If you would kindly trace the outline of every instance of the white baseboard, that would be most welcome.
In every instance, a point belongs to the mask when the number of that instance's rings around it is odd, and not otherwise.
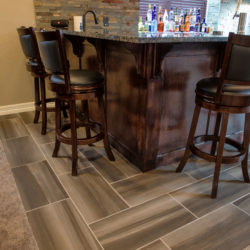
[[[24,103],[16,104],[12,105],[0,106],[0,115],[4,115],[18,113],[32,111],[35,109],[34,104],[34,102],[27,102],[29,103]]]

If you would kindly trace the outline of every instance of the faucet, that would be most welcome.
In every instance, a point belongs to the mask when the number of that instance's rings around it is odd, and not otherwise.
[[[86,17],[87,13],[92,13],[94,17],[95,23],[95,24],[99,24],[99,20],[98,19],[95,11],[90,9],[87,9],[83,15],[83,31],[86,32]]]

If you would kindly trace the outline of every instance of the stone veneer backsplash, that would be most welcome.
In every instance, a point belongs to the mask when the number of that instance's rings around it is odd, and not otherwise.
[[[208,0],[207,7],[207,21],[208,23],[213,22],[214,25],[216,30],[223,30],[225,34],[226,34],[231,31],[233,32],[237,32],[238,22],[238,18],[233,19],[237,2],[237,0]],[[246,29],[246,33],[250,34],[250,0],[243,0],[241,5],[240,8],[239,12],[244,12],[248,13],[248,23]]]
[[[95,25],[93,20],[93,16],[90,14],[87,15],[87,28],[96,29],[103,28],[103,17],[108,15],[109,19],[109,27],[105,27],[105,28],[114,30],[133,31],[133,29],[137,30],[137,25],[139,13],[139,0],[73,0],[34,0],[34,4],[36,17],[36,25],[39,27],[43,27],[47,28],[50,27],[50,21],[54,19],[69,19],[70,23],[70,27],[73,27],[73,16],[81,16],[88,7],[95,10],[100,21],[100,25]]]

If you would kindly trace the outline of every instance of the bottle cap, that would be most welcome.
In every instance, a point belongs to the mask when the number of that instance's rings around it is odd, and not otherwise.
[[[149,3],[148,8],[151,9],[151,4],[150,5]]]

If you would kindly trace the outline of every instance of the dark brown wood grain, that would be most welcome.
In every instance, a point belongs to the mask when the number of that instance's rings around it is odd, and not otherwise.
[[[105,58],[101,60],[101,67],[104,67],[106,81],[107,115],[109,136],[112,145],[143,171],[148,170],[180,158],[185,147],[194,107],[195,91],[195,86],[198,80],[208,77],[216,76],[221,67],[225,46],[225,42],[203,43],[187,43],[139,44],[105,40],[92,38],[91,42],[97,50],[97,55]],[[237,116],[230,119],[228,132],[232,133],[240,130],[242,122]],[[201,111],[200,122],[197,128],[197,134],[205,131],[207,119],[207,111]],[[90,103],[91,117],[95,117],[96,104]],[[216,116],[212,111],[211,118],[211,124],[215,121]],[[93,55],[86,53],[83,57],[93,57]],[[214,130],[214,126],[210,126],[210,132]]]

